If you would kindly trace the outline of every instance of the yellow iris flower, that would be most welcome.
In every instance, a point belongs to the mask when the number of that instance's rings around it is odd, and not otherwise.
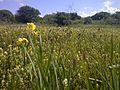
[[[35,30],[36,29],[36,25],[33,23],[27,23],[27,29],[30,30]]]
[[[21,45],[25,43],[28,43],[28,40],[25,38],[18,38],[17,43],[17,45]]]

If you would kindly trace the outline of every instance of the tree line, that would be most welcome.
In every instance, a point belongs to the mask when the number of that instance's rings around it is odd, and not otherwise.
[[[61,26],[65,25],[84,24],[104,24],[119,25],[120,23],[120,12],[117,12],[113,14],[111,14],[107,12],[99,12],[92,16],[86,17],[84,18],[80,16],[75,12],[71,13],[61,12],[54,13],[52,14],[48,14],[43,17],[40,17],[40,13],[41,14],[39,10],[29,6],[23,6],[21,7],[20,7],[16,14],[12,14],[12,12],[8,10],[0,10],[0,23],[21,23],[34,22],[44,24],[53,25],[57,25]]]

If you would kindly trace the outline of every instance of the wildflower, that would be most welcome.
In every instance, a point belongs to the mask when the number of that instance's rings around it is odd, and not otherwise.
[[[66,88],[68,85],[68,81],[66,77],[63,81],[63,84]]]
[[[21,68],[22,71],[24,71],[24,68]]]
[[[36,25],[33,23],[27,23],[27,29],[34,30],[36,29]]]
[[[102,81],[98,79],[92,78],[89,77],[89,80],[98,82],[102,82]]]
[[[119,64],[117,64],[115,65],[109,66],[110,69],[115,68],[119,68],[120,66]]]
[[[5,79],[5,75],[3,75],[3,79]]]
[[[12,50],[14,54],[19,52],[19,51],[18,47],[14,47]]]
[[[8,47],[12,47],[11,43]]]
[[[8,52],[6,51],[3,53],[6,55],[8,55]]]
[[[21,39],[23,40],[23,43],[28,43],[28,40],[25,38]]]
[[[25,38],[18,38],[17,43],[17,45],[22,45],[20,44],[28,43],[28,40]]]
[[[21,45],[23,40],[21,39],[23,38],[18,38],[17,43],[17,45]]]
[[[40,34],[36,31],[35,31],[33,32],[32,32],[35,37],[38,37],[39,35]]]

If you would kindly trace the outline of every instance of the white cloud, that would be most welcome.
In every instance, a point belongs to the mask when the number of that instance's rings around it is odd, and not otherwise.
[[[22,6],[26,5],[22,2],[25,0],[13,0],[16,2],[21,6]]]
[[[81,17],[85,17],[89,16],[89,14],[83,11],[79,12],[78,11],[78,15],[83,16]]]
[[[97,13],[97,11],[85,12],[86,11],[82,11],[78,12],[78,16],[79,15],[83,17],[91,16]]]
[[[21,2],[19,2],[20,6],[25,6],[25,4]]]
[[[104,6],[101,10],[101,11],[105,11],[111,13],[115,13],[116,11],[120,11],[120,9],[116,8],[112,6],[113,2],[113,1],[108,0],[104,2]]]
[[[84,7],[83,10],[80,10],[76,13],[79,13],[77,14],[83,17],[91,16],[95,14],[96,13],[98,12],[93,9],[95,8],[89,7]]]
[[[93,10],[95,8],[89,7],[85,7],[82,9],[87,10]]]
[[[120,11],[120,9],[118,8],[116,8],[112,6],[114,2],[112,1],[114,0],[105,0],[107,1],[103,2],[103,6],[102,9],[96,10],[94,8],[90,7],[84,7],[83,10],[79,11],[78,10],[78,15],[82,16],[83,17],[91,16],[97,13],[98,12],[105,11],[103,12],[115,13],[116,11]]]
[[[112,1],[105,1],[104,4],[105,7],[110,8],[108,7],[112,5]]]

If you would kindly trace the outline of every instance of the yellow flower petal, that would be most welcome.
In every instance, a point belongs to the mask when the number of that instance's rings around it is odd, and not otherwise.
[[[30,30],[35,30],[36,29],[36,25],[33,23],[27,23],[27,29]]]

